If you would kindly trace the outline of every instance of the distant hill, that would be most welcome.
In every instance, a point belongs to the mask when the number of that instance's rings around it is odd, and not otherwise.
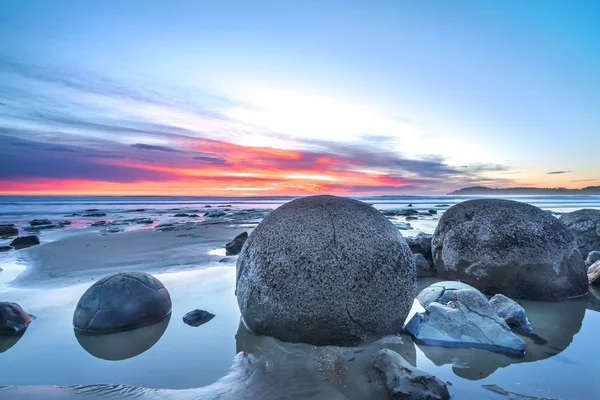
[[[519,187],[511,188],[491,188],[480,186],[464,188],[449,193],[449,195],[495,195],[499,196],[522,195],[600,195],[600,186],[591,186],[580,189],[552,188]]]

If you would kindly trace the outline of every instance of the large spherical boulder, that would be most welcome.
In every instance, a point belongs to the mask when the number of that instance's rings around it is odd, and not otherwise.
[[[572,231],[576,238],[578,245],[583,257],[586,258],[591,251],[600,250],[600,210],[592,209],[583,209],[577,211],[561,215],[560,220]]]
[[[256,334],[273,336],[282,340],[320,345],[351,345],[388,334],[399,332],[413,302],[416,286],[416,274],[411,252],[397,229],[373,207],[359,201],[333,196],[312,196],[295,200],[280,207],[267,216],[250,235],[238,259],[236,292],[241,313],[247,327]]]
[[[73,318],[74,329],[92,334],[102,334],[119,332],[138,328],[152,324],[160,320],[170,314],[172,305],[170,296],[167,290],[159,280],[144,272],[126,272],[114,274],[99,280],[86,291],[78,302]]]
[[[496,199],[481,199],[462,202],[448,209],[441,218],[432,238],[432,254],[438,273],[446,279],[463,281],[489,294],[500,293],[513,298],[540,300],[557,300],[585,294],[588,287],[586,269],[574,236],[563,223],[537,207],[521,202]]]

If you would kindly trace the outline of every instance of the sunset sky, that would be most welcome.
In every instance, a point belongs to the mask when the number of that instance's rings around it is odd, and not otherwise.
[[[579,188],[600,183],[600,1],[427,1],[93,1],[3,0],[0,5],[0,193],[215,195],[296,195],[312,193],[379,194],[443,193],[466,186],[482,185],[494,187],[531,186]]]

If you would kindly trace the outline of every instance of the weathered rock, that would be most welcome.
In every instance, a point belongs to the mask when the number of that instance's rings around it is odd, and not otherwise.
[[[596,285],[600,283],[600,280],[597,279],[600,278],[600,261],[597,261],[589,267],[587,273],[588,279],[588,283]]]
[[[185,213],[176,213],[178,214],[174,214],[173,217],[189,217],[189,214]]]
[[[26,330],[28,326],[36,317],[25,312],[17,303],[7,302],[0,302],[0,336],[5,336],[20,335]]]
[[[415,262],[417,278],[435,276],[435,269],[432,264],[429,263],[422,254],[418,253],[414,253],[413,256]]]
[[[46,219],[35,219],[31,221],[28,223],[32,226],[47,225],[51,225],[52,223],[50,220]]]
[[[232,241],[228,242],[225,246],[226,250],[226,254],[227,256],[239,254],[244,244],[248,238],[248,234],[247,232],[243,232],[235,237]]]
[[[100,212],[92,212],[81,215],[84,217],[101,217],[106,216],[106,213]]]
[[[396,228],[374,208],[359,201],[333,196],[312,196],[295,200],[280,207],[268,215],[250,235],[240,254],[237,265],[237,297],[241,312],[247,327],[256,334],[273,336],[281,340],[322,345],[332,344],[347,345],[399,332],[413,302],[416,283],[416,274],[410,250]]]
[[[18,237],[11,242],[10,245],[11,246],[18,250],[19,249],[25,248],[40,244],[39,238],[38,237],[34,235],[29,235],[31,236],[22,236]]]
[[[374,367],[383,374],[388,391],[392,399],[429,400],[445,400],[451,398],[446,384],[434,376],[415,368],[397,353],[388,349],[383,349],[376,353],[373,363]]]
[[[448,209],[442,216],[432,238],[432,256],[439,275],[448,279],[457,280],[470,284],[489,294],[501,293],[509,297],[538,300],[557,300],[586,294],[588,285],[584,263],[573,235],[565,225],[538,208],[531,205],[514,201],[495,199],[482,199],[462,202]]]
[[[600,251],[593,251],[589,253],[586,260],[586,266],[588,266],[588,267],[595,263],[596,261],[600,261]]]
[[[406,330],[421,344],[453,348],[457,347],[482,349],[502,353],[518,355],[523,355],[526,347],[524,341],[513,333],[504,320],[499,317],[483,294],[474,288],[464,284],[450,281],[437,283],[423,290],[417,297],[426,312],[417,312],[406,325]]]
[[[437,210],[431,209],[427,211],[429,212],[429,213],[434,215],[437,214]]]
[[[573,212],[564,214],[560,216],[560,220],[572,231],[576,238],[581,253],[584,258],[591,252],[595,250],[600,250],[600,210],[592,209],[583,209]]]
[[[18,235],[18,228],[15,227],[14,224],[2,224],[4,225],[0,225],[0,235],[4,236],[5,235],[7,236]]]
[[[215,315],[211,313],[204,310],[196,309],[184,315],[183,319],[184,323],[188,324],[188,325],[197,327],[206,323],[213,319]]]
[[[112,333],[129,330],[149,325],[158,321],[171,313],[171,299],[167,290],[159,280],[144,272],[126,272],[108,276],[96,282],[82,296],[77,305],[73,318],[73,324],[75,329],[92,334],[99,334]]]
[[[405,237],[406,242],[413,253],[419,253],[423,255],[432,265],[433,261],[431,250],[431,245],[432,235],[426,234],[420,231],[418,235],[414,236]]]
[[[0,252],[3,252],[8,251],[14,249],[10,246],[0,246]]]
[[[518,333],[533,334],[533,328],[529,320],[523,307],[513,300],[501,294],[497,294],[490,299],[489,304],[504,321],[512,328],[516,328]]]

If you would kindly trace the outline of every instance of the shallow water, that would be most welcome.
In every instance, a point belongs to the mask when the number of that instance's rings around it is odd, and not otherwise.
[[[455,398],[499,399],[503,397],[484,389],[482,385],[496,384],[509,391],[533,396],[563,399],[595,399],[600,391],[600,382],[596,378],[596,365],[600,355],[595,339],[600,328],[600,295],[556,303],[520,301],[527,311],[537,333],[547,340],[548,344],[537,344],[527,338],[528,352],[524,358],[513,358],[481,350],[447,349],[416,344],[407,336],[391,337],[358,353],[350,349],[335,349],[282,343],[271,338],[255,337],[240,325],[239,312],[235,295],[235,264],[210,264],[201,269],[155,275],[167,286],[173,301],[173,311],[170,318],[153,327],[99,340],[77,338],[72,328],[72,314],[79,298],[93,281],[65,287],[37,289],[12,287],[9,283],[27,267],[18,250],[0,254],[0,301],[14,301],[23,305],[26,311],[38,317],[21,338],[0,341],[0,385],[60,385],[123,384],[147,388],[186,389],[210,385],[225,376],[216,386],[198,391],[151,392],[128,388],[96,387],[76,390],[94,398],[102,392],[123,397],[141,394],[148,398],[213,398],[214,390],[227,391],[236,386],[229,398],[267,398],[274,393],[283,398],[386,398],[384,389],[372,374],[370,355],[378,346],[393,348],[418,367],[452,383],[450,390]],[[47,204],[47,199],[27,200],[0,198],[0,222],[16,223],[21,226],[34,217],[55,219],[59,215],[89,208],[115,209],[114,213],[125,218],[150,217],[165,222],[173,221],[171,208],[199,209],[202,204],[222,205],[231,204],[233,208],[275,208],[283,199],[223,200],[179,199],[149,201],[145,198],[135,200],[91,199],[79,204],[70,199],[54,199],[54,203]],[[375,197],[363,199],[381,209],[405,208],[411,202],[416,209],[425,210],[443,204],[453,204],[465,198],[401,196],[392,198]],[[586,207],[600,208],[600,197],[552,197],[518,198],[560,213]],[[184,314],[196,308],[204,309],[217,315],[208,323],[196,328],[185,325],[182,320]],[[437,207],[439,214],[409,222],[414,229],[400,232],[406,237],[422,231],[432,233],[444,207]],[[89,221],[78,227],[40,232],[42,241],[50,241],[92,229],[87,227]],[[0,398],[10,398],[24,392],[0,391]],[[236,355],[240,350],[251,354],[255,363]],[[125,212],[129,209],[153,208],[138,214]],[[436,280],[428,278],[418,283],[423,287]],[[224,255],[224,249],[214,249],[213,255]],[[22,398],[35,398],[28,391]],[[45,391],[39,398],[50,398]]]

